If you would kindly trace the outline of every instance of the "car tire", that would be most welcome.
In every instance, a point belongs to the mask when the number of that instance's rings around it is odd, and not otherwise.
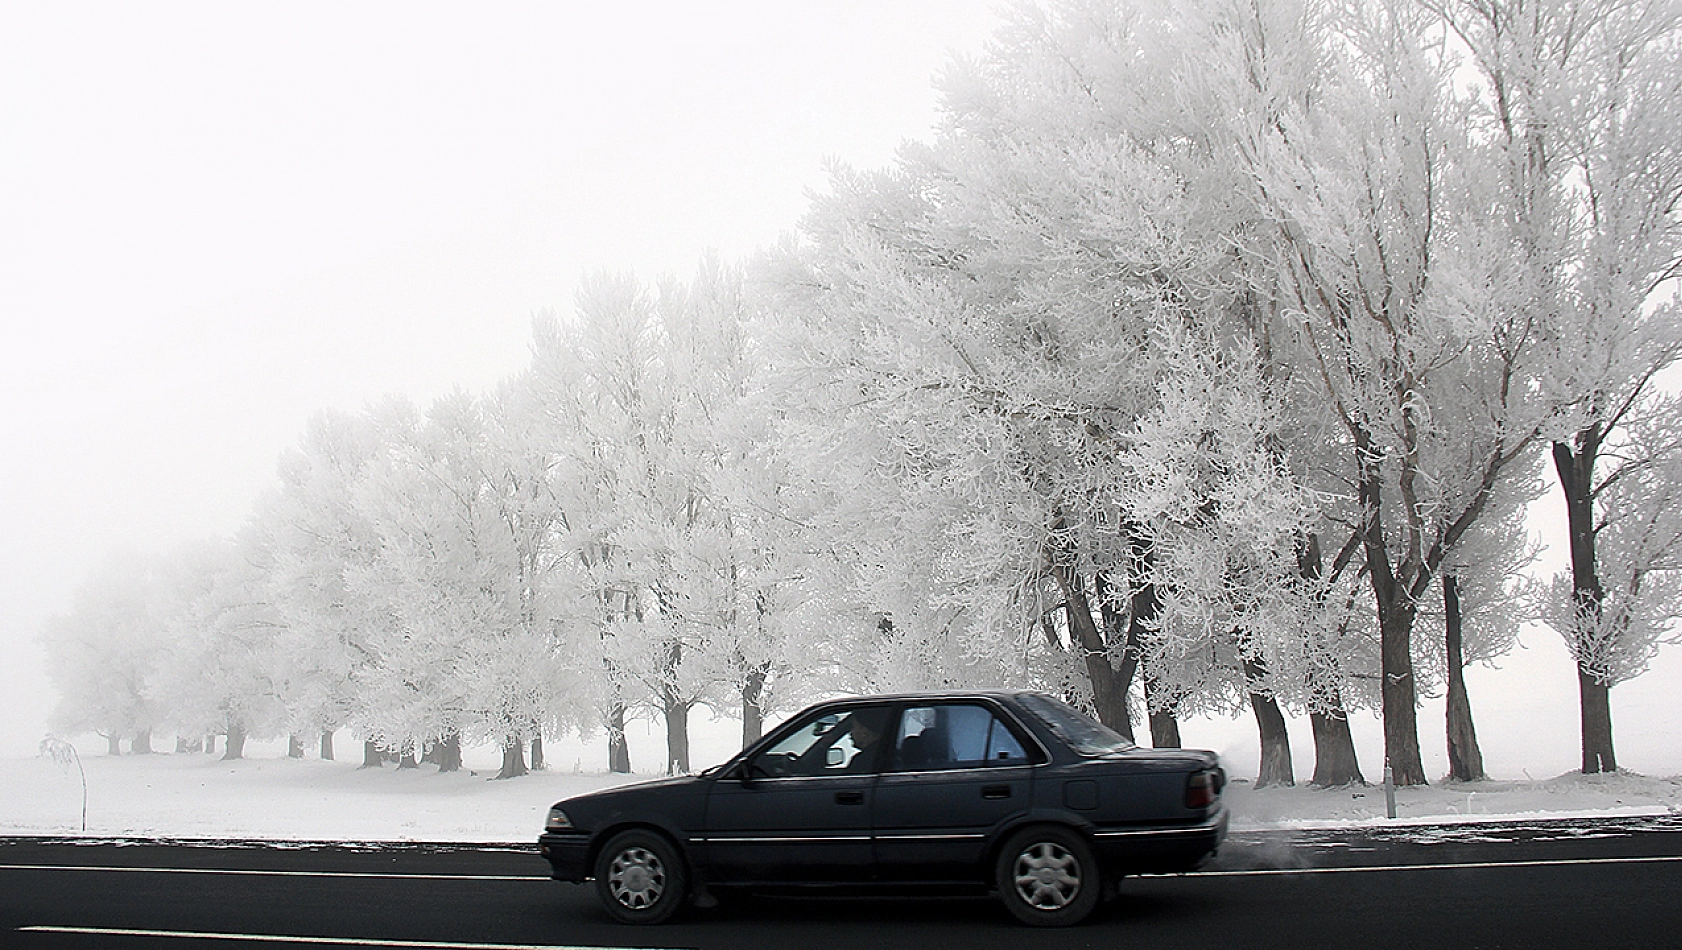
[[[1045,825],[1023,829],[1007,839],[996,860],[994,877],[1001,903],[1019,920],[1029,925],[1050,927],[1075,925],[1085,919],[1100,903],[1103,893],[1103,881],[1093,850],[1080,834],[1065,827]]]
[[[659,924],[669,919],[687,902],[688,878],[682,855],[671,841],[657,832],[634,829],[615,834],[599,852],[594,868],[597,895],[607,913],[618,922],[636,924]]]

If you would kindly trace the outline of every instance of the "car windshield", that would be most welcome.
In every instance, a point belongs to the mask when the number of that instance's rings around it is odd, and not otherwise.
[[[1136,748],[1134,742],[1065,703],[1045,694],[1023,694],[1019,697],[1022,705],[1075,751],[1084,755],[1097,756]]]

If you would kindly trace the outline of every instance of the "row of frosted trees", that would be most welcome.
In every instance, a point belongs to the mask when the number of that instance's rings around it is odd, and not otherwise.
[[[740,717],[750,739],[768,713],[825,691],[1028,684],[1067,694],[1119,730],[1173,746],[1185,716],[1251,711],[1259,727],[1262,783],[1292,782],[1285,714],[1311,719],[1318,784],[1361,782],[1348,717],[1368,708],[1383,717],[1385,759],[1400,784],[1424,783],[1416,711],[1421,694],[1446,691],[1450,776],[1483,774],[1463,668],[1505,652],[1519,623],[1540,618],[1562,634],[1578,667],[1584,772],[1615,770],[1608,690],[1642,671],[1682,610],[1682,405],[1659,384],[1682,350],[1674,283],[1682,251],[1682,12],[1671,1],[1537,0],[1369,3],[1211,0],[1163,5],[1092,0],[1016,10],[984,54],[947,72],[941,128],[879,172],[837,171],[791,241],[738,268],[708,263],[689,284],[601,276],[582,289],[571,319],[538,321],[530,368],[492,393],[320,418],[281,466],[281,484],[236,539],[110,570],[51,631],[66,728],[304,734],[347,728],[378,749],[458,760],[461,741],[500,743],[509,775],[541,736],[603,730],[612,768],[627,769],[626,717],[657,716],[666,725],[668,768],[687,769],[687,716],[699,705]],[[1549,583],[1530,582],[1525,510],[1542,493],[1544,465],[1553,468],[1567,518],[1570,571]]]

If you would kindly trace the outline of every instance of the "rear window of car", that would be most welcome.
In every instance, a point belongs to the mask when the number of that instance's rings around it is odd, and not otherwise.
[[[1023,707],[1038,719],[1078,754],[1096,756],[1137,748],[1134,742],[1071,706],[1050,696],[1036,693],[1018,696]]]

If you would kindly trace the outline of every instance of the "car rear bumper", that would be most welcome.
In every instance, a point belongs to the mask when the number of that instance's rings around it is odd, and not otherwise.
[[[584,882],[589,876],[588,856],[589,837],[583,834],[545,834],[538,839],[539,852],[550,863],[552,879],[574,882]]]
[[[1203,820],[1192,825],[1096,828],[1091,833],[1100,862],[1111,871],[1127,874],[1146,873],[1170,873],[1188,870],[1215,853],[1227,833],[1229,815],[1225,808],[1217,805],[1212,813]]]

